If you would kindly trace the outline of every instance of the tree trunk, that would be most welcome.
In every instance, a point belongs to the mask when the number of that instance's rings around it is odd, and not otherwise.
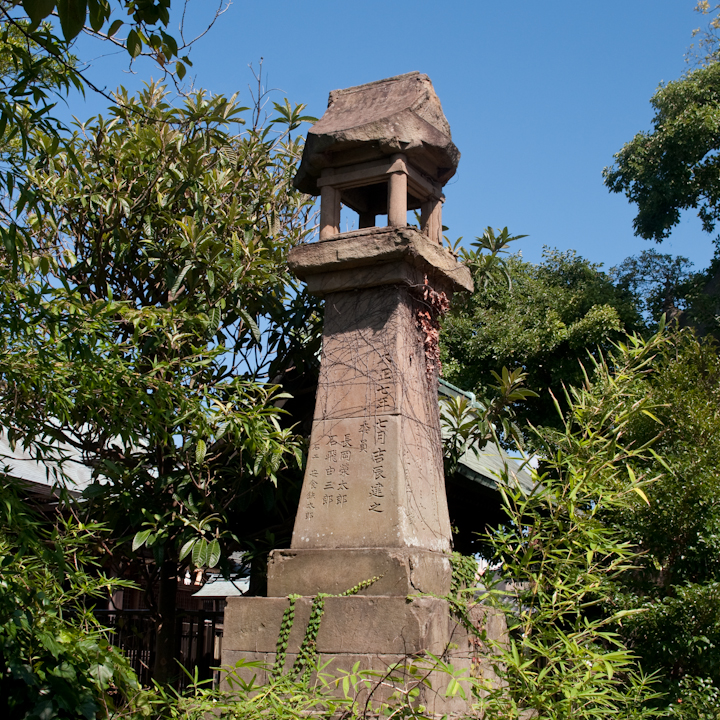
[[[176,625],[177,563],[171,559],[164,559],[162,566],[160,576],[157,604],[157,616],[155,658],[153,673],[153,679],[161,684],[169,684],[178,674],[178,667],[175,661],[176,653]]]

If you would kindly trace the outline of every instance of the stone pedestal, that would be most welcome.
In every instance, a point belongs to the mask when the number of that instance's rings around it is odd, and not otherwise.
[[[328,597],[317,638],[317,649],[323,662],[330,662],[323,672],[340,677],[359,662],[359,669],[375,671],[377,680],[370,691],[373,704],[385,701],[392,692],[392,688],[379,682],[390,668],[400,663],[394,674],[411,683],[416,682],[407,669],[428,651],[478,679],[493,682],[495,677],[486,649],[479,639],[453,620],[446,600],[429,597],[408,598],[392,596]],[[247,682],[255,675],[259,683],[266,682],[276,659],[277,643],[283,614],[288,605],[287,598],[229,598],[226,614],[225,630],[223,640],[223,664],[230,667],[240,660],[262,662],[266,669],[249,668],[237,671]],[[433,670],[428,676],[430,686],[419,682],[420,695],[415,700],[437,716],[445,714],[462,716],[468,704],[459,696],[447,700],[442,694],[450,676]],[[285,669],[291,668],[297,657],[309,618],[313,598],[300,598],[295,605],[295,620],[288,640]],[[473,624],[493,639],[502,638],[505,630],[503,617],[479,604],[470,610]],[[366,690],[358,699],[363,702],[368,696]]]
[[[276,550],[271,553],[268,565],[268,597],[285,597],[290,594],[315,595],[322,586],[322,592],[340,594],[373,577],[380,578],[362,591],[362,595],[401,596],[423,594],[444,595],[449,591],[451,579],[451,568],[448,555],[431,551],[399,548],[315,548]]]

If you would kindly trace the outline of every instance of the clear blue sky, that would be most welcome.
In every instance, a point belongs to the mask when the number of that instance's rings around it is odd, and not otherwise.
[[[367,0],[356,3],[322,0],[255,2],[234,0],[227,11],[191,52],[193,83],[218,94],[240,92],[242,104],[249,104],[250,62],[257,68],[261,56],[270,86],[278,89],[273,98],[306,103],[309,113],[319,117],[326,107],[328,91],[415,70],[430,75],[462,155],[459,171],[445,190],[444,221],[451,237],[473,238],[489,224],[530,236],[516,244],[528,260],[539,261],[544,245],[574,250],[607,268],[654,245],[633,236],[634,207],[604,188],[601,172],[621,146],[640,130],[649,129],[652,116],[649,100],[659,83],[676,79],[689,67],[683,59],[702,18],[692,11],[696,0],[609,0],[593,3],[562,0],[517,3],[490,1]],[[689,256],[698,269],[706,265],[713,253],[711,237],[703,233],[696,218],[691,213],[658,250]],[[127,74],[127,59],[118,55],[95,61],[88,75],[111,91],[120,83],[132,88],[158,71],[138,63],[136,76]],[[191,0],[187,24],[197,28],[216,6],[215,0]],[[107,102],[95,96],[71,105],[72,112],[82,118],[101,110]],[[83,42],[76,52],[85,59],[100,51]]]

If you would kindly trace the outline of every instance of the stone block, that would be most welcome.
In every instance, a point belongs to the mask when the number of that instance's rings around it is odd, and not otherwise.
[[[321,242],[298,245],[290,251],[288,262],[291,271],[298,277],[313,285],[319,294],[328,294],[350,284],[353,276],[346,271],[355,270],[359,288],[390,284],[390,277],[402,284],[413,285],[419,275],[427,276],[429,281],[445,292],[473,291],[473,284],[471,274],[467,267],[461,264],[449,250],[432,241],[423,233],[411,227],[388,228],[368,228],[342,234]],[[401,271],[398,266],[384,270],[382,266],[400,261],[407,264],[409,270]],[[372,269],[377,276],[374,280],[372,273],[360,273],[361,268]],[[331,276],[336,273],[340,273],[338,280],[333,280]],[[410,273],[409,269],[415,269],[417,274]]]
[[[411,654],[428,650],[436,654],[442,653],[449,639],[448,630],[450,619],[447,601],[430,597],[413,598],[381,596],[351,596],[347,597],[330,597],[325,600],[325,610],[317,640],[318,652],[330,656],[350,652],[359,652],[367,654]],[[230,597],[225,611],[223,652],[240,651],[255,653],[267,653],[275,651],[283,614],[288,605],[288,598]],[[295,618],[288,642],[288,652],[297,652],[302,642],[310,613],[313,598],[303,597],[295,602]]]
[[[273,597],[284,597],[290,594],[314,595],[320,592],[334,594],[339,594],[372,577],[381,577],[378,581],[361,591],[360,595],[383,595],[406,596],[420,593],[442,595],[450,591],[451,566],[447,555],[428,551],[399,548],[367,548],[329,549],[305,549],[275,550],[271,552],[268,565],[268,596]]]
[[[431,668],[430,659],[422,655],[428,650],[467,676],[493,684],[498,682],[487,647],[478,635],[469,634],[463,625],[450,616],[448,605],[444,600],[433,598],[353,597],[327,598],[317,640],[325,680],[332,684],[334,678],[340,679],[358,663],[358,669],[373,671],[371,686],[358,693],[357,702],[366,702],[369,693],[373,704],[387,700],[397,683],[389,682],[390,668],[405,688],[426,674],[431,687],[424,686],[416,702],[425,706],[432,713],[466,717],[467,703],[459,697],[445,699],[444,692],[450,678],[448,674]],[[254,675],[259,683],[267,681],[269,670],[274,666],[277,638],[283,613],[288,604],[286,598],[229,598],[226,613],[222,663],[227,670],[240,660],[260,662],[264,667],[238,669],[238,675],[248,682]],[[301,598],[296,601],[294,621],[287,648],[285,670],[292,668],[307,627],[312,598]],[[471,622],[491,639],[502,641],[506,635],[504,616],[477,603],[470,611]],[[414,676],[407,671],[412,664],[425,671],[420,676]],[[335,686],[338,693],[342,692],[340,683]]]

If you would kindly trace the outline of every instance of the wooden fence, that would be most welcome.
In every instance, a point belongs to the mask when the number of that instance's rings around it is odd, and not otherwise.
[[[199,680],[219,681],[219,673],[216,669],[220,664],[223,629],[223,611],[191,610],[178,610],[176,618],[176,660],[192,674],[197,667]],[[93,613],[102,623],[113,631],[110,635],[110,643],[123,650],[142,685],[151,685],[155,654],[155,626],[150,610],[97,610]],[[179,669],[178,690],[188,685],[188,677]]]

